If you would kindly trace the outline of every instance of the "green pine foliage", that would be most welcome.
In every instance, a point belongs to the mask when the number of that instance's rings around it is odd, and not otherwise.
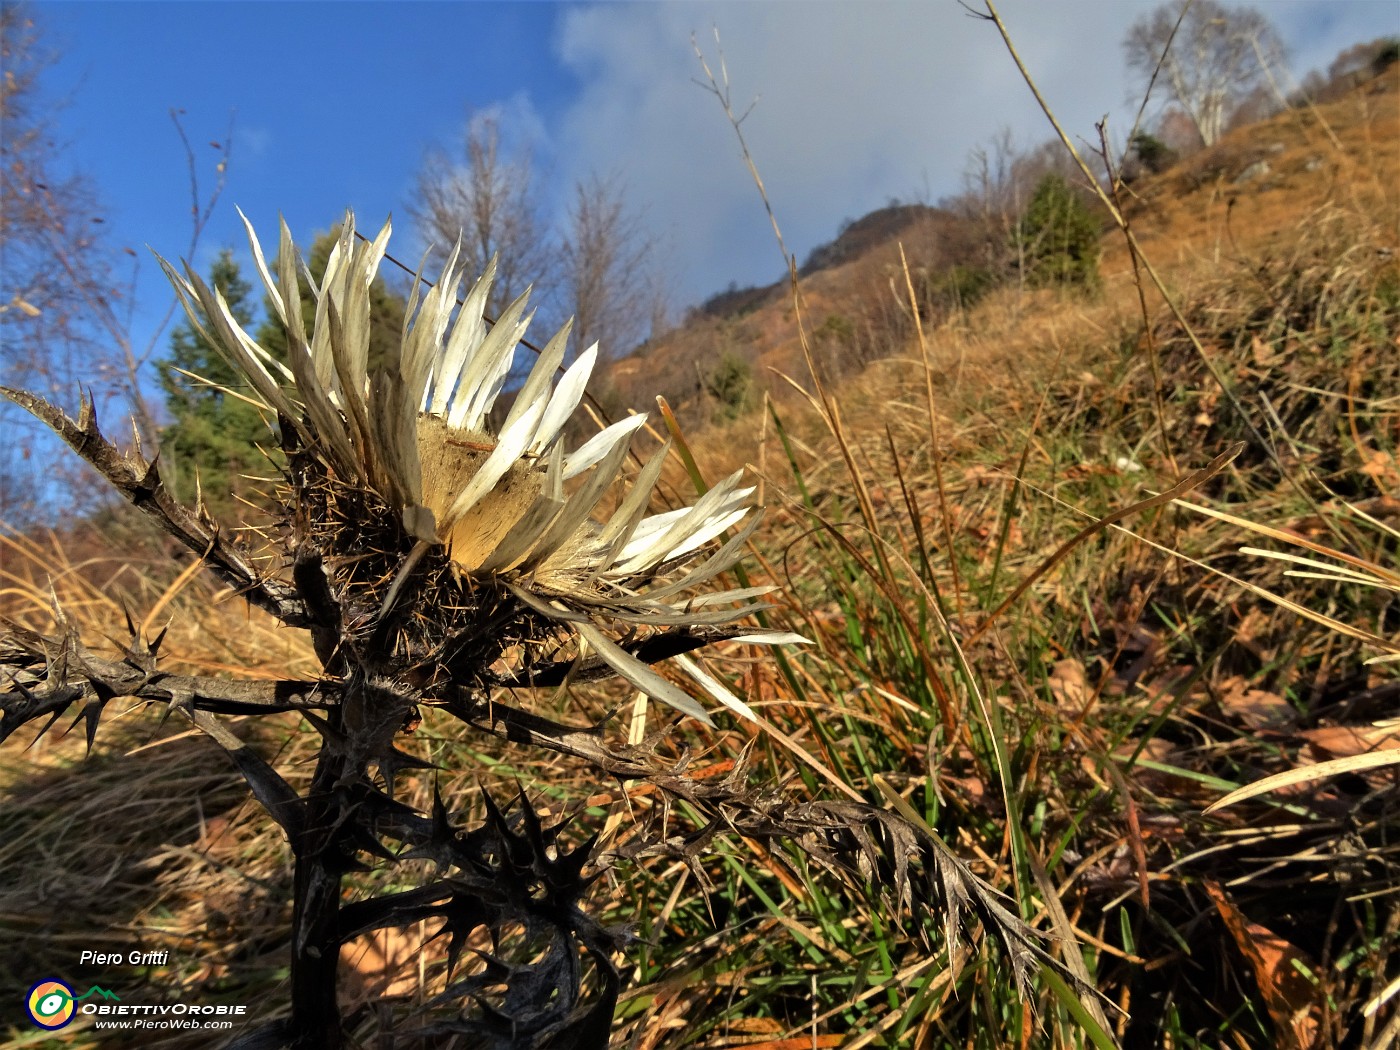
[[[269,460],[259,446],[266,448],[273,444],[263,413],[246,399],[253,394],[245,378],[186,321],[177,326],[170,337],[170,356],[160,364],[160,380],[170,421],[161,435],[160,459],[163,480],[180,500],[193,500],[197,487],[215,515],[238,510],[241,498],[252,499],[259,484],[246,475],[266,476]],[[211,268],[209,283],[223,295],[235,319],[245,327],[252,321],[251,286],[243,277],[231,251],[223,250]]]
[[[1149,173],[1156,174],[1162,172],[1176,162],[1178,154],[1157,137],[1140,129],[1133,136],[1130,143],[1133,152],[1143,166]]]
[[[714,417],[716,421],[732,420],[743,414],[749,406],[752,387],[752,368],[745,359],[731,350],[725,350],[714,370],[705,377],[705,388],[716,403]]]
[[[391,291],[382,279],[377,279],[371,287],[370,371],[374,371],[374,363],[395,347],[401,338],[406,304],[405,298]],[[270,302],[264,298],[266,320],[259,326],[256,336],[258,343],[280,360],[286,360],[288,345],[287,335]],[[332,230],[315,237],[307,265],[314,279],[319,282],[322,278],[338,235],[338,231]],[[309,337],[314,327],[315,307],[309,284],[303,272],[299,281],[303,327]]]
[[[1100,226],[1084,200],[1060,174],[1049,173],[1040,180],[1017,230],[1017,245],[1024,265],[1027,283],[1034,287],[1065,286],[1092,291],[1099,286],[1098,266]]]

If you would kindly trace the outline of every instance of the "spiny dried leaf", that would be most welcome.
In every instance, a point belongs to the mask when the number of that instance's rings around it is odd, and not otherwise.
[[[191,721],[225,750],[238,767],[253,794],[268,813],[283,829],[295,851],[300,851],[306,843],[306,830],[302,800],[285,780],[259,755],[240,740],[217,719],[206,712],[195,710],[190,713]]]
[[[23,391],[0,386],[0,393],[45,423],[126,498],[190,550],[206,559],[211,570],[248,600],[293,627],[306,623],[305,608],[285,583],[263,577],[238,545],[172,498],[161,483],[155,463],[127,457],[100,434],[92,402],[84,396],[80,418],[75,421],[45,399]]]

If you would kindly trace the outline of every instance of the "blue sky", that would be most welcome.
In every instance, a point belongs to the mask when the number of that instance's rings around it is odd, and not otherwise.
[[[971,18],[952,0],[725,3],[236,2],[40,2],[35,7],[48,42],[64,55],[47,80],[51,94],[69,99],[57,126],[74,162],[92,177],[106,205],[109,232],[118,245],[182,256],[190,239],[188,171],[167,111],[178,107],[199,159],[202,184],[211,185],[216,152],[205,143],[223,137],[234,113],[233,151],[227,189],[194,261],[203,270],[220,246],[243,244],[236,203],[271,240],[280,211],[300,239],[333,223],[348,205],[366,228],[396,215],[395,255],[415,260],[422,246],[404,213],[425,148],[457,139],[471,110],[495,109],[507,134],[533,144],[538,179],[560,205],[573,181],[591,172],[620,174],[666,251],[678,307],[697,301],[730,283],[767,283],[783,269],[761,206],[717,101],[692,81],[700,73],[689,40],[694,31],[713,60],[715,26],[721,32],[736,105],[757,102],[744,128],[788,243],[799,258],[835,234],[838,224],[896,198],[933,200],[958,191],[967,152],[1007,125],[1023,146],[1045,139],[1049,131],[991,26]],[[1042,88],[1073,133],[1087,137],[1104,114],[1121,133],[1132,116],[1120,43],[1128,25],[1156,4],[1134,0],[1003,0],[999,7]],[[1400,7],[1391,0],[1276,0],[1261,5],[1288,44],[1295,79],[1358,40],[1400,32]],[[141,346],[169,300],[155,266],[146,262],[138,286],[134,342]]]

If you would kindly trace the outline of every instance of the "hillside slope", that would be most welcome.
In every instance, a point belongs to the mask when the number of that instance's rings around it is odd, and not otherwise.
[[[1390,187],[1400,169],[1400,67],[1394,67],[1340,99],[1312,109],[1291,109],[1229,133],[1215,147],[1194,154],[1164,172],[1138,180],[1125,191],[1135,234],[1158,267],[1191,270],[1272,246],[1286,248],[1302,220],[1323,221],[1329,208],[1383,211],[1395,207]],[[850,224],[835,241],[814,253],[800,273],[804,320],[815,350],[847,374],[880,357],[902,353],[911,334],[899,260],[901,245],[916,278],[945,271],[951,264],[976,264],[977,235],[966,220],[936,208],[908,206],[880,210]],[[726,352],[749,362],[757,386],[783,394],[774,370],[798,377],[805,372],[788,286],[784,283],[718,295],[677,327],[631,356],[614,361],[600,382],[610,404],[643,406],[662,393],[690,423],[706,422],[715,406],[704,382]],[[1105,220],[1101,262],[1106,302],[1114,302],[1132,276],[1124,240]],[[879,331],[861,332],[873,314]],[[992,311],[1009,309],[1004,295]]]

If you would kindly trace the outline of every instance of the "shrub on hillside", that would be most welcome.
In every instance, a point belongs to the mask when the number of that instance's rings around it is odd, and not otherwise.
[[[1132,154],[1146,171],[1153,174],[1159,173],[1172,165],[1177,159],[1177,153],[1160,139],[1145,131],[1140,130],[1133,135],[1130,143]]]
[[[1041,179],[1027,208],[1013,235],[1027,283],[1035,288],[1056,285],[1092,289],[1098,287],[1099,225],[1085,202],[1059,173],[1049,173]]]
[[[752,387],[752,368],[746,360],[731,350],[725,350],[715,368],[706,378],[705,384],[706,390],[716,403],[714,417],[716,421],[735,419],[744,412],[749,404]]]
[[[971,307],[1002,283],[996,272],[987,267],[960,264],[928,275],[923,286],[923,302],[931,316],[939,316]]]

